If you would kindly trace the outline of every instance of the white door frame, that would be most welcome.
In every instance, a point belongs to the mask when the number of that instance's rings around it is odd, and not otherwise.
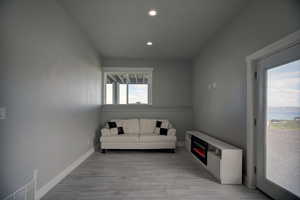
[[[246,57],[246,73],[247,85],[246,89],[247,91],[246,98],[247,104],[246,102],[247,108],[246,116],[247,136],[247,153],[246,151],[247,159],[247,170],[246,185],[250,188],[256,188],[256,175],[254,171],[256,165],[255,146],[255,127],[254,123],[255,115],[255,110],[254,101],[255,91],[254,84],[255,78],[254,74],[256,70],[256,65],[259,60],[266,57],[295,45],[296,44],[300,43],[300,30],[293,33],[274,43],[265,47]]]

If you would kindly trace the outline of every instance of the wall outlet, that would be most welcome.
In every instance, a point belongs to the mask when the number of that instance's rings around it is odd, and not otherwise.
[[[0,120],[4,120],[7,119],[7,111],[5,107],[0,107]]]

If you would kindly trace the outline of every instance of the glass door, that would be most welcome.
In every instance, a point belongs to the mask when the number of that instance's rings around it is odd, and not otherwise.
[[[256,142],[257,146],[256,150],[257,164],[257,187],[270,196],[275,199],[300,199],[300,45],[298,44],[290,48],[263,59],[258,64],[258,84],[257,107],[257,121]]]

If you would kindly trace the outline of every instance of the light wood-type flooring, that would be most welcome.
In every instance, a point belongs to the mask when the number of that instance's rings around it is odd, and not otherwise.
[[[197,163],[193,159],[191,155],[183,148],[178,148],[176,153],[172,153],[159,151],[109,151],[105,154],[96,152],[92,155],[46,195],[42,200],[206,200],[234,200],[238,199],[249,200],[262,200],[268,198],[258,191],[249,189],[242,185],[221,185],[204,169]]]

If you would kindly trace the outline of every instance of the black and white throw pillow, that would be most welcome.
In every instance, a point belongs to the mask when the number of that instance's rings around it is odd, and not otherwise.
[[[118,127],[118,133],[119,135],[124,134],[124,130],[123,127]]]
[[[108,126],[112,135],[119,135],[124,134],[124,130],[122,126],[118,126],[116,122],[108,122]]]
[[[168,129],[168,124],[164,121],[156,121],[156,126],[154,132],[155,134],[162,135],[167,135]]]
[[[117,127],[117,123],[115,122],[108,122],[109,129],[116,128]]]

